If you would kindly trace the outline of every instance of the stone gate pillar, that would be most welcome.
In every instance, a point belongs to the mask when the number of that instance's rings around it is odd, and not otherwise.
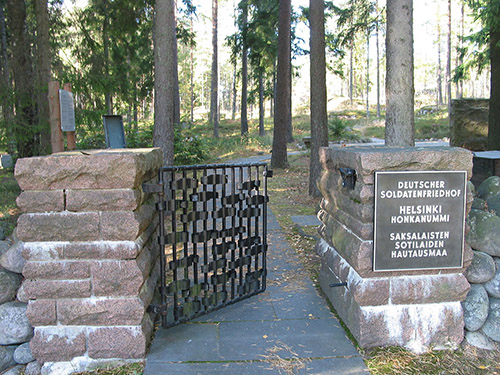
[[[374,179],[376,171],[465,171],[470,180],[472,167],[472,154],[464,149],[442,147],[406,148],[374,147],[321,148],[321,161],[324,169],[319,184],[323,197],[319,217],[322,223],[320,230],[321,239],[317,242],[317,250],[322,258],[320,277],[321,287],[361,347],[368,347],[392,345],[405,347],[416,352],[422,352],[430,348],[456,347],[463,340],[463,314],[461,304],[470,286],[463,274],[472,258],[472,250],[465,245],[462,268],[437,269],[412,270],[395,270],[374,273],[374,202],[375,192]],[[355,171],[356,179],[353,190],[349,187],[348,180],[343,184],[340,168],[346,174],[346,167]],[[419,208],[412,203],[395,208],[397,212],[418,212]],[[419,231],[418,224],[406,226],[408,232]],[[423,251],[412,255],[424,256],[431,251]],[[456,228],[443,233],[452,236]],[[464,227],[456,226],[457,233]],[[411,263],[412,259],[406,259],[407,265]],[[448,210],[448,206],[436,210]]]
[[[143,193],[141,184],[155,177],[162,162],[160,149],[118,149],[112,150],[63,152],[49,156],[20,159],[16,163],[15,176],[22,190],[17,202],[23,213],[18,220],[17,235],[24,244],[23,255],[25,259],[23,289],[29,299],[27,315],[35,330],[31,348],[35,358],[44,365],[45,373],[62,374],[84,370],[102,362],[121,360],[140,360],[144,358],[153,327],[146,309],[151,301],[158,278],[158,248],[153,238],[155,215],[154,204],[148,195]]]

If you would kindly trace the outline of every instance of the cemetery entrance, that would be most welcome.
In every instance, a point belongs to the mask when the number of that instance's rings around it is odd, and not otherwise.
[[[160,247],[161,270],[160,303],[152,306],[153,310],[161,315],[163,328],[172,326],[223,307],[264,291],[266,287],[267,213],[267,179],[271,174],[266,163],[245,163],[166,167],[160,168],[158,184],[144,184],[145,191],[155,192],[158,196],[156,207],[159,214],[158,240]]]

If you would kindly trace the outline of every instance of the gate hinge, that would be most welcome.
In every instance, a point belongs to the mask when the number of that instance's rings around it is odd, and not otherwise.
[[[159,305],[150,305],[147,310],[152,313],[157,314],[163,315],[167,315],[167,305],[165,304],[161,304]]]
[[[269,178],[273,177],[273,170],[265,170],[263,174],[265,177]]]
[[[157,183],[143,183],[142,186],[142,188],[145,193],[159,193],[163,192],[163,184]]]

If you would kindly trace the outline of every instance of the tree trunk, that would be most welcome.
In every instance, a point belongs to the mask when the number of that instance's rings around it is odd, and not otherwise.
[[[439,9],[439,4],[438,6],[438,10],[437,33],[437,49],[438,55],[437,78],[437,105],[438,107],[442,105],[443,104],[442,83],[442,75],[441,52],[441,33]]]
[[[488,150],[500,150],[500,74],[500,49],[499,45],[500,41],[500,31],[490,31],[490,50],[491,74],[489,116],[488,137]]]
[[[211,79],[210,112],[210,122],[213,127],[213,134],[215,138],[219,137],[218,103],[218,43],[217,39],[218,25],[218,5],[217,0],[212,0],[212,47],[213,51],[212,56]]]
[[[353,72],[354,68],[353,59],[353,46],[351,45],[350,49],[350,53],[349,72],[349,95],[350,105],[352,108],[353,104]]]
[[[379,34],[379,15],[378,0],[377,0],[376,7],[377,16],[376,25],[376,62],[377,68],[376,66],[377,94],[377,118],[381,117],[380,93],[380,55]]]
[[[290,105],[290,90],[291,68],[290,64],[291,60],[291,0],[279,0],[278,42],[277,84],[276,111],[274,121],[273,146],[272,152],[271,165],[274,168],[284,168],[288,167],[287,152],[287,132],[289,124],[291,110]]]
[[[195,101],[194,94],[194,47],[192,43],[190,45],[190,122],[194,124],[194,105]],[[191,15],[190,20],[190,31],[193,32],[193,19]]]
[[[317,197],[322,196],[317,186],[317,182],[321,175],[322,169],[319,158],[319,148],[328,146],[327,117],[327,99],[326,76],[325,39],[324,14],[324,0],[310,0],[309,4],[310,44],[310,108],[311,130],[311,147],[309,177],[309,195]]]
[[[12,64],[15,92],[15,102],[16,116],[14,124],[14,133],[17,144],[18,157],[28,157],[38,155],[39,147],[39,135],[36,129],[36,107],[33,100],[34,96],[34,75],[30,52],[30,45],[26,31],[26,6],[24,1],[16,0],[7,0],[7,14],[10,27],[12,44]]]
[[[264,122],[264,115],[265,117],[264,110],[264,87],[263,76],[263,72],[259,70],[258,85],[259,83],[259,136],[263,136],[265,135]]]
[[[231,117],[232,121],[234,121],[236,117],[236,110],[237,90],[236,86],[237,76],[237,67],[236,58],[233,65],[233,73],[232,92],[232,108]]]
[[[248,81],[248,52],[247,37],[248,7],[247,0],[243,0],[242,19],[242,40],[243,45],[242,54],[242,83],[241,106],[241,135],[244,135],[248,133],[247,103],[248,87],[247,89]]]
[[[0,97],[2,104],[2,112],[6,129],[7,141],[7,152],[12,155],[15,153],[16,145],[13,126],[13,119],[12,94],[13,94],[7,50],[7,39],[4,8],[5,4],[5,0],[0,0],[0,31],[1,55],[0,55],[2,63],[1,68],[2,76],[0,91]]]
[[[369,49],[370,43],[369,45],[370,32],[368,27],[367,32],[366,55],[366,118],[370,118],[369,107],[369,91],[370,87],[369,74],[369,69],[370,63],[369,65],[370,58],[369,53]]]
[[[461,23],[460,32],[460,45],[461,49],[463,48],[464,26],[465,15],[465,11],[464,0],[461,0],[461,20],[460,25]],[[457,98],[462,98],[463,96],[463,80],[460,80],[457,84]],[[464,62],[462,53],[458,54],[459,58],[458,65],[462,65]]]
[[[107,0],[103,0],[103,7],[104,17],[102,29],[102,38],[104,58],[104,62],[105,78],[106,82],[105,87],[106,87],[105,100],[108,116],[109,115],[113,114],[113,110],[112,95],[111,90],[109,87],[110,78],[109,77],[109,37],[108,33],[109,21]]]
[[[155,65],[154,98],[154,122],[155,120],[153,142],[154,146],[162,148],[163,160],[163,165],[173,165],[174,159],[174,76],[176,62],[172,53],[174,43],[177,41],[172,31],[175,24],[174,0],[156,0],[155,7],[154,30],[154,61]]]
[[[172,68],[173,68],[173,115],[174,127],[180,124],[180,94],[178,72],[178,59],[177,32],[176,27],[177,21],[176,17],[177,11],[177,2],[178,1],[174,0],[173,21],[171,27],[172,32],[173,36],[173,42],[171,46],[171,50],[173,55],[173,61],[175,61]]]
[[[51,143],[49,111],[48,86],[51,76],[51,56],[49,34],[49,20],[47,0],[35,0],[36,23],[37,37],[36,41],[37,43],[37,85],[38,125],[41,137],[41,154],[46,154],[50,153]]]
[[[386,112],[385,145],[390,146],[414,146],[414,89],[413,66],[413,5],[412,0],[387,0],[387,15],[386,54],[387,58],[386,77]]]
[[[451,47],[452,49],[451,40],[451,31],[452,33],[451,26],[452,17],[451,10],[451,0],[448,0],[448,23],[447,46],[447,53],[446,76],[447,98],[447,102],[448,116],[452,115],[451,114],[451,59]]]

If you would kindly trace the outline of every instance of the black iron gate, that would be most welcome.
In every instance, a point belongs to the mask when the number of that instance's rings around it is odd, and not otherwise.
[[[152,306],[153,310],[160,314],[165,328],[207,313],[264,291],[266,286],[267,216],[267,179],[271,174],[266,163],[246,163],[242,164],[224,164],[166,167],[160,169],[158,185],[144,185],[145,190],[158,193],[157,209],[159,213],[159,236],[161,267],[160,304]]]

